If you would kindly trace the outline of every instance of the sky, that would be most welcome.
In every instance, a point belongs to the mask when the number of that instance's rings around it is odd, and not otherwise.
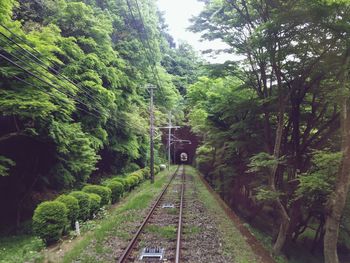
[[[169,27],[169,33],[173,36],[176,43],[180,41],[185,41],[194,47],[195,50],[199,53],[204,50],[211,49],[217,50],[218,49],[227,48],[226,44],[218,40],[216,41],[200,41],[200,34],[196,34],[188,31],[187,29],[191,24],[189,20],[192,16],[198,15],[204,7],[204,3],[200,2],[196,0],[158,0],[158,7],[160,10],[165,12],[164,16],[165,20]],[[202,55],[207,61],[214,63],[221,63],[233,58],[226,54],[217,55],[216,58],[213,58],[206,54],[207,55]]]

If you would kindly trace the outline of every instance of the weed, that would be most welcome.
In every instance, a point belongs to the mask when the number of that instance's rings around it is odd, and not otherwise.
[[[40,238],[32,236],[25,235],[21,236],[17,236],[2,238],[0,240],[0,263],[31,262],[36,262],[41,261],[43,257],[40,252],[44,247],[44,242]]]
[[[177,229],[175,226],[164,226],[148,225],[145,230],[148,232],[156,234],[164,238],[169,239],[176,239]]]
[[[201,231],[200,227],[196,226],[187,226],[185,227],[184,228],[184,235],[188,235],[188,236],[197,234]]]

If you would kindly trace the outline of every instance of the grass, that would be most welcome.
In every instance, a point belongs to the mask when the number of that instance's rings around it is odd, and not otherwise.
[[[175,215],[179,213],[178,209],[176,208],[169,208],[166,210],[167,214]]]
[[[104,242],[110,237],[118,237],[124,240],[131,238],[129,228],[131,223],[136,223],[142,220],[141,211],[148,208],[150,204],[160,192],[163,186],[168,180],[168,171],[163,171],[158,174],[155,179],[155,183],[151,184],[149,181],[145,182],[138,188],[124,197],[124,199],[112,210],[107,218],[99,221],[97,227],[92,231],[88,233],[72,246],[60,261],[67,263],[77,260],[80,262],[98,262],[98,256],[110,252],[109,248],[105,248]],[[171,167],[171,172],[175,171],[176,167]],[[87,255],[86,251],[90,252]]]
[[[184,226],[183,232],[184,230],[184,235],[191,236],[189,235],[194,235],[200,232],[202,230],[197,226]]]
[[[43,241],[39,238],[33,236],[27,235],[23,235],[19,236],[15,236],[3,238],[0,239],[0,263],[21,262],[39,262],[43,260],[43,256],[40,252],[44,247]]]
[[[169,239],[176,239],[177,229],[175,226],[162,226],[150,225],[146,227],[146,231],[152,233],[156,234],[164,238]]]
[[[216,199],[209,193],[204,184],[200,181],[198,173],[193,167],[186,167],[186,173],[192,175],[194,179],[194,182],[198,191],[198,195],[200,199],[208,210],[213,216],[219,231],[222,238],[224,253],[230,257],[233,258],[235,263],[257,263],[256,257],[254,253],[249,245],[246,241],[245,238],[235,226],[231,219],[227,217],[225,212],[218,203]]]

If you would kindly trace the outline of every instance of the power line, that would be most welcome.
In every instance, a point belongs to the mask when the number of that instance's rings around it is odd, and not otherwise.
[[[55,69],[48,65],[42,60],[37,56],[44,57],[44,55],[37,50],[32,44],[24,38],[16,34],[10,29],[4,25],[0,23],[0,26],[7,30],[9,32],[15,37],[23,42],[39,56],[35,55],[23,47],[17,42],[11,38],[7,36],[1,32],[0,33],[3,36],[9,41],[25,52],[14,49],[15,52],[20,54],[25,57],[30,59],[31,61],[45,70],[53,76],[57,77],[57,75],[61,76],[62,81],[62,77],[76,87],[81,91],[86,94],[91,98],[93,103],[96,103],[87,90],[82,87],[77,87],[75,83],[63,75]],[[105,117],[109,117],[103,113],[92,107],[90,107],[81,101],[74,98],[72,94],[67,94],[59,89],[51,83],[39,77],[31,71],[26,69],[7,57],[0,54],[0,56],[18,68],[24,71],[33,77],[48,85],[56,90],[61,93],[69,97],[74,101],[80,103],[88,108],[90,108]],[[82,111],[99,118],[97,115],[75,105],[76,108]],[[8,52],[4,49],[0,47],[4,51],[18,60],[24,63],[28,66],[23,60],[12,54]],[[132,128],[125,124],[126,123],[116,122],[117,125],[126,128]],[[27,84],[39,88],[33,85],[16,76],[13,76],[18,80],[23,82]],[[144,126],[140,126],[134,124],[134,128],[135,126],[141,130],[144,129]],[[56,62],[49,58],[46,59],[57,66]],[[33,69],[37,72],[43,74],[37,70]],[[107,125],[106,127],[112,128],[111,126]],[[52,71],[58,75],[53,74],[51,71]],[[46,76],[45,77],[52,81],[52,80]],[[46,69],[47,66],[50,70]],[[49,95],[51,94],[45,92]],[[68,102],[67,100],[63,102]],[[30,66],[32,69],[34,68]]]
[[[24,71],[31,76],[48,85],[56,90],[61,93],[75,101],[89,108],[90,107],[86,104],[75,98],[71,95],[66,93],[59,89],[53,84],[42,78],[36,75],[36,74],[20,65],[15,62],[11,59],[0,53],[0,57],[1,57],[16,67],[19,68]],[[91,106],[92,109],[103,116],[105,116],[104,113],[99,112],[98,110],[92,107]],[[7,51],[0,47],[0,50],[4,51],[9,54]],[[18,59],[17,57],[11,54],[10,55]],[[19,60],[23,62],[23,60],[19,59]],[[95,116],[98,118],[99,118],[96,114]]]
[[[158,87],[163,96],[164,96],[163,90],[161,85],[160,85],[158,72],[156,66],[155,68],[156,63],[152,60],[152,53],[150,45],[148,43],[149,52],[147,52],[147,48],[146,45],[143,40],[141,33],[138,29],[136,25],[136,19],[132,10],[132,7],[129,1],[130,0],[126,0],[128,8],[128,9],[136,27],[136,31],[139,37],[142,44],[142,47],[150,66],[151,70],[153,74]],[[148,38],[146,28],[145,28],[143,19],[141,15],[141,12],[139,12],[142,26],[146,35],[146,41],[148,41]]]
[[[48,65],[39,58],[29,51],[23,47],[17,42],[11,38],[0,32],[0,34],[6,38],[9,41],[14,44],[26,53],[29,55],[24,54],[21,51],[20,53],[24,56],[28,58],[54,76],[53,72],[54,73],[69,82],[80,90],[82,90],[90,99],[94,100],[94,99],[87,89],[81,86],[80,87],[76,86],[78,85],[55,69]],[[17,38],[19,38],[20,39],[30,47],[32,47],[26,43],[29,43],[14,33],[9,29],[5,26],[0,23],[0,25],[8,31]],[[42,58],[43,56],[40,52],[35,49],[34,49],[38,55],[39,54]],[[51,62],[57,66],[57,63],[56,63],[50,59],[49,59]],[[100,98],[96,98],[102,104],[104,103],[98,99]],[[16,50],[14,51],[18,52],[20,51]],[[33,60],[35,59],[36,61]]]
[[[12,76],[19,81],[24,83],[35,88],[39,89],[43,92],[50,96],[50,95],[53,96],[53,94],[48,92],[43,88],[41,86],[37,86],[32,84],[21,78],[16,76]],[[77,105],[73,105],[76,106],[74,107],[86,113],[91,114],[96,117],[98,118],[98,116],[82,108]],[[56,99],[60,100],[65,103],[69,103],[69,100],[63,99],[65,98],[55,97]]]
[[[142,15],[138,1],[139,0],[135,0],[136,5],[140,19],[141,19],[141,23],[145,33],[146,37],[146,43],[151,54],[151,56],[155,57],[154,53],[153,52],[150,44],[149,39],[147,35],[147,30],[145,26],[145,22]],[[156,67],[155,73],[156,71],[157,81],[158,82],[162,82],[159,76],[157,68]],[[156,66],[156,63],[154,63],[154,66]],[[159,83],[158,84],[159,86]]]

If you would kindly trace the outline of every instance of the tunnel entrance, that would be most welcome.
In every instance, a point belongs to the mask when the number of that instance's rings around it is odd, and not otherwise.
[[[173,140],[172,139],[171,148],[171,160],[173,164],[192,164],[194,160],[197,147],[198,147],[199,141],[198,137],[191,132],[190,127],[185,126],[173,131],[174,138],[178,138]],[[167,143],[167,137],[165,132],[163,139],[165,146]],[[184,156],[188,157],[185,160]],[[183,158],[180,158],[182,154]]]

